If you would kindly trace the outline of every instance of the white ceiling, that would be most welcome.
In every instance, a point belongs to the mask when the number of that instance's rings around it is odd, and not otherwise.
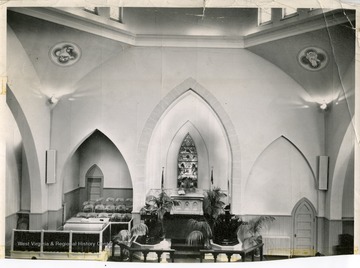
[[[60,84],[66,87],[77,83],[90,72],[99,66],[121,50],[132,45],[142,46],[180,46],[245,48],[275,64],[300,84],[314,99],[329,95],[339,95],[338,85],[342,83],[338,73],[343,73],[354,60],[355,48],[355,38],[351,23],[354,17],[354,11],[331,11],[325,16],[319,11],[300,10],[300,14],[286,20],[281,20],[281,9],[273,9],[274,23],[257,28],[257,9],[251,8],[221,8],[204,10],[200,8],[124,8],[122,24],[87,12],[80,8],[13,8],[8,14],[8,21],[30,58],[45,88],[57,88]],[[49,61],[48,52],[52,45],[63,41],[71,41],[79,45],[83,51],[81,59],[72,70],[69,77],[67,68],[60,68]],[[326,67],[320,71],[309,71],[300,66],[297,59],[298,53],[305,47],[318,47],[324,50],[328,55],[329,61]],[[87,42],[91,38],[93,42]]]

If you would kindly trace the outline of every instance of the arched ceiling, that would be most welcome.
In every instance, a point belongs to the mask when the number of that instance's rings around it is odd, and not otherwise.
[[[273,23],[257,27],[257,8],[187,8],[123,8],[122,23],[105,18],[109,11],[101,8],[102,16],[91,14],[80,8],[11,8],[8,14],[8,22],[23,46],[33,64],[42,83],[46,95],[50,96],[54,89],[58,91],[63,89],[62,95],[74,93],[86,75],[112,57],[133,46],[208,47],[247,49],[277,66],[299,83],[309,94],[313,101],[321,102],[336,99],[341,93],[341,78],[354,59],[355,51],[354,12],[350,10],[345,11],[341,10],[322,12],[322,10],[300,10],[298,15],[285,20],[281,18],[281,9],[273,9]],[[73,42],[81,48],[81,60],[72,66],[65,68],[52,63],[49,57],[49,50],[56,44],[63,41]],[[310,47],[323,50],[327,61],[325,68],[317,71],[304,69],[299,63],[298,56],[302,50]]]
[[[94,69],[98,67],[114,55],[126,49],[127,45],[119,42],[94,35],[79,30],[36,18],[12,12],[8,12],[8,22],[18,38],[32,63],[42,84],[43,93],[49,97],[58,92],[54,95],[64,95],[74,93],[85,76]],[[59,66],[55,64],[50,60],[49,53],[50,49],[57,43],[67,41],[77,44],[81,49],[81,58],[77,63],[72,66],[66,67]]]
[[[341,79],[349,66],[355,57],[355,38],[354,31],[348,23],[338,25],[310,32],[303,34],[281,39],[258,45],[248,48],[252,52],[266,59],[276,65],[304,87],[304,88],[314,100],[320,103],[323,101],[328,102],[333,100],[339,97],[341,86]],[[303,48],[314,47],[323,49],[329,57],[329,61],[323,70],[313,71],[303,68],[298,61],[298,55]]]

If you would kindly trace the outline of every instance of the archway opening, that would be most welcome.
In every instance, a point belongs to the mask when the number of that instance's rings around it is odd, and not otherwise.
[[[231,211],[236,214],[241,214],[241,205],[240,195],[231,195],[232,192],[241,192],[241,186],[240,177],[241,179],[240,145],[235,128],[230,118],[215,96],[209,91],[198,83],[192,78],[188,78],[183,82],[169,92],[158,104],[153,110],[146,122],[140,137],[138,146],[137,163],[138,169],[136,175],[136,180],[138,184],[135,189],[146,189],[147,192],[150,188],[150,185],[155,186],[160,184],[154,183],[152,178],[148,179],[151,174],[155,179],[160,181],[159,177],[161,172],[161,164],[165,163],[161,161],[160,166],[155,164],[156,172],[154,176],[152,168],[154,167],[153,163],[147,163],[153,160],[149,158],[152,144],[156,143],[151,139],[154,139],[154,133],[159,125],[159,123],[169,109],[171,107],[189,91],[191,91],[199,96],[211,109],[219,120],[219,124],[223,127],[223,136],[226,137],[227,142],[228,158],[230,159],[228,168],[229,174],[228,186],[229,198],[232,204]],[[145,201],[145,197],[142,191],[137,191],[134,193],[136,202],[134,210],[139,210]],[[218,178],[223,181],[228,179],[223,174]],[[175,163],[174,170],[178,169]],[[215,172],[213,177],[217,176]],[[200,177],[200,169],[199,174]]]
[[[162,167],[166,167],[165,172],[165,185],[167,188],[176,189],[178,185],[179,172],[181,172],[181,163],[184,167],[185,177],[194,176],[191,172],[191,168],[196,169],[196,185],[198,189],[210,189],[210,179],[211,167],[214,167],[213,171],[214,185],[220,187],[223,191],[228,192],[228,182],[231,178],[231,153],[228,139],[224,128],[219,118],[212,108],[205,100],[192,90],[189,89],[172,103],[159,119],[149,143],[149,148],[146,161],[146,181],[147,191],[160,188],[161,176],[161,171]],[[182,143],[186,142],[188,137],[191,144],[187,149],[193,151],[193,153],[184,153],[183,157],[195,157],[197,161],[178,161],[181,156],[181,148],[185,149]]]
[[[75,215],[82,210],[85,201],[102,198],[114,198],[132,199],[133,195],[133,188],[130,173],[126,162],[121,153],[112,141],[104,134],[99,130],[95,130],[92,134],[87,137],[77,148],[64,166],[63,179],[63,201],[65,209],[65,220]]]

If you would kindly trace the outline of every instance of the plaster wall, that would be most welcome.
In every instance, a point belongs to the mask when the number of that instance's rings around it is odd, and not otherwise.
[[[324,136],[323,119],[315,104],[305,104],[303,97],[305,93],[300,86],[272,64],[245,50],[239,49],[132,48],[119,51],[119,56],[113,58],[89,74],[77,85],[83,96],[70,99],[62,99],[53,111],[52,143],[55,148],[59,148],[58,173],[63,169],[66,159],[95,128],[104,132],[120,151],[128,165],[131,177],[135,178],[140,168],[136,166],[137,160],[144,162],[148,159],[136,159],[140,136],[143,131],[153,131],[153,129],[143,129],[146,121],[157,104],[179,84],[191,77],[213,94],[230,118],[235,127],[241,150],[241,164],[237,168],[241,169],[241,182],[236,182],[243,187],[246,182],[254,162],[267,145],[283,134],[297,145],[309,162],[312,169],[316,168],[316,156],[320,154]],[[133,181],[134,192],[141,192],[144,186],[143,181]],[[136,198],[134,205],[135,210],[142,206],[143,200]],[[235,210],[241,213],[241,204],[235,204]]]
[[[22,151],[22,171],[20,195],[21,195],[20,202],[21,202],[20,209],[24,211],[30,211],[31,209],[31,188],[30,179],[27,161],[26,155],[24,149]]]
[[[47,194],[45,182],[45,151],[49,149],[50,133],[50,111],[47,105],[47,100],[45,96],[41,94],[41,84],[34,69],[21,44],[9,26],[8,28],[7,44],[9,48],[7,57],[8,67],[7,71],[8,75],[8,85],[11,90],[7,95],[7,101],[18,124],[24,143],[24,148],[27,156],[29,172],[31,179],[31,187],[32,195],[38,197],[31,199],[31,212],[41,213],[47,209]]]
[[[76,151],[71,157],[71,158],[67,167],[64,171],[65,173],[63,184],[63,190],[64,194],[65,194],[72,191],[76,189],[80,186],[80,155],[79,151]]]
[[[6,109],[2,109],[3,115],[6,120],[2,121],[3,126],[7,131],[5,132],[6,136],[5,138],[6,144],[6,186],[5,191],[6,195],[5,200],[6,217],[13,214],[18,212],[20,210],[21,202],[21,197],[20,193],[22,186],[22,154],[23,148],[21,136],[19,130],[13,117],[8,107],[3,107]]]
[[[252,170],[247,184],[245,190],[245,195],[244,200],[246,204],[246,213],[263,213],[273,215],[291,215],[293,208],[298,201],[305,197],[317,208],[317,192],[315,178],[304,158],[294,145],[284,138],[280,137],[266,148],[256,162]]]
[[[126,164],[121,154],[110,140],[100,132],[96,131],[79,147],[79,176],[78,180],[81,188],[86,186],[86,175],[90,168],[95,164],[100,168],[104,177],[103,186],[105,188],[132,188],[130,175]]]
[[[351,170],[347,171],[348,167],[348,162],[352,158],[355,135],[352,119],[354,114],[353,108],[354,108],[355,85],[354,76],[355,66],[353,61],[353,63],[341,78],[342,83],[338,85],[335,90],[339,92],[338,98],[333,101],[329,109],[325,114],[325,125],[326,129],[325,142],[325,154],[329,156],[329,189],[326,195],[326,217],[330,219],[341,219],[343,214],[342,209],[346,206],[352,207],[354,202],[349,199],[346,199],[346,204],[342,204],[344,191],[345,180],[354,180],[354,176],[351,176]],[[353,191],[348,188],[345,188],[347,192],[350,191],[349,195],[353,195]],[[352,183],[348,182],[347,187]]]
[[[354,216],[354,186],[354,155],[353,152],[351,156],[350,156],[346,172],[344,186],[342,198],[342,218],[353,218]]]

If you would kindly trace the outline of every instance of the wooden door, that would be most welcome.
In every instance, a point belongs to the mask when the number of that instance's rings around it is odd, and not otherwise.
[[[303,200],[297,207],[294,212],[293,217],[293,229],[294,233],[293,240],[293,246],[292,255],[297,256],[314,256],[315,252],[315,213],[311,205],[307,202]]]
[[[95,200],[101,197],[102,193],[102,182],[101,178],[88,178],[87,183],[87,194],[88,200]]]

